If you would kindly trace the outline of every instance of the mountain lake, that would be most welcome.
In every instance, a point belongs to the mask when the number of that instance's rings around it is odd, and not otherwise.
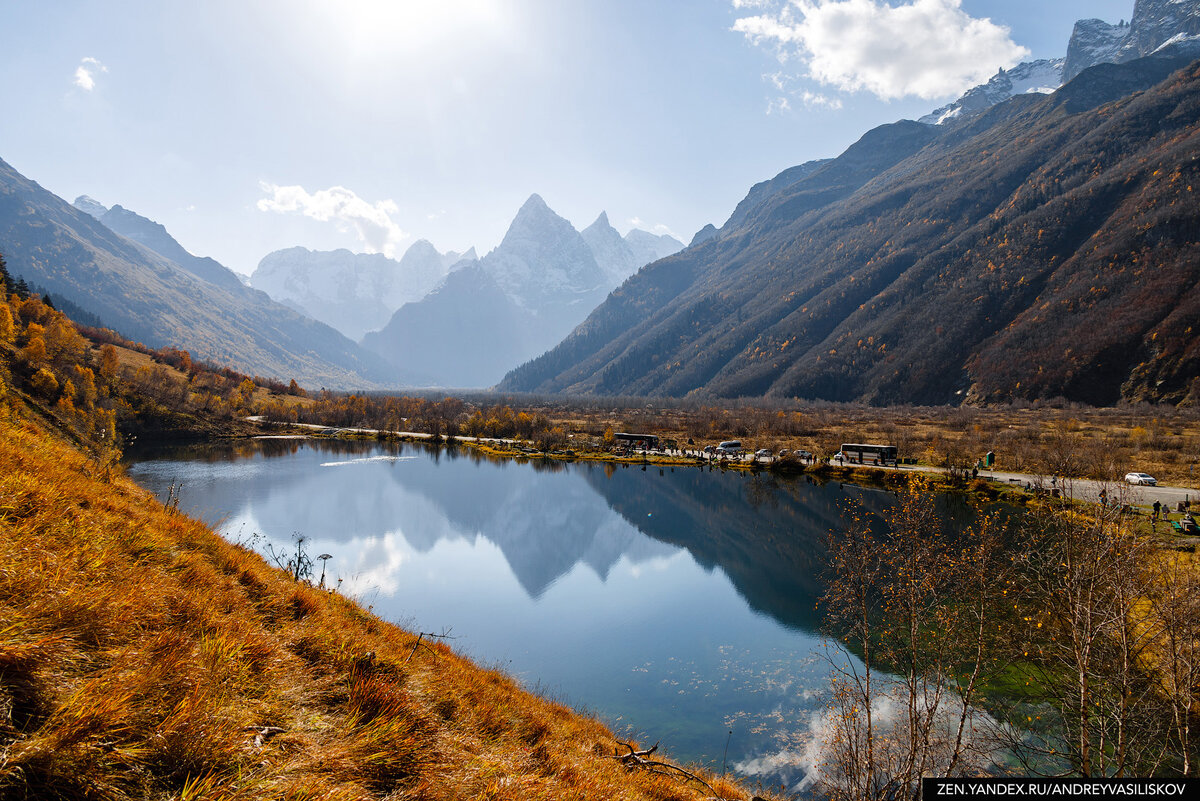
[[[164,501],[175,483],[181,511],[205,520],[225,536],[263,552],[293,549],[299,535],[309,556],[328,553],[325,584],[413,631],[448,634],[452,648],[485,666],[501,668],[529,689],[598,716],[618,734],[661,746],[674,759],[726,769],[769,786],[796,786],[819,757],[821,723],[828,697],[833,652],[818,631],[824,542],[852,499],[878,513],[893,502],[892,494],[876,489],[712,468],[489,458],[469,449],[437,449],[418,444],[267,438],[226,443],[137,449],[129,456],[128,473]]]

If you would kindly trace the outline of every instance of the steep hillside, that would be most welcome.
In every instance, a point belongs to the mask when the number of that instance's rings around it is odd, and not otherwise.
[[[0,244],[12,273],[94,314],[126,336],[153,346],[185,347],[197,358],[227,364],[245,372],[296,380],[312,386],[369,387],[389,383],[392,372],[380,358],[366,352],[334,330],[270,300],[265,294],[242,286],[219,285],[198,276],[158,254],[118,234],[88,214],[74,208],[0,161]]]
[[[512,372],[500,386],[504,390],[612,394],[806,397],[886,403],[948,403],[1062,396],[1095,404],[1137,399],[1198,403],[1200,364],[1200,242],[1197,161],[1200,151],[1200,68],[1167,57],[1094,67],[1051,96],[1019,96],[960,123],[937,127],[906,121],[871,131],[842,155],[748,210],[743,224],[643,270],[620,288],[556,349]]]

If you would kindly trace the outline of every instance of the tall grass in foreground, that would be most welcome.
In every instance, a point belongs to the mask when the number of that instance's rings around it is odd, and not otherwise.
[[[416,649],[416,637],[368,614],[349,600],[290,579],[250,552],[227,543],[197,521],[172,513],[130,482],[89,477],[88,458],[0,407],[0,798],[365,799],[377,798],[694,799],[713,795],[699,783],[627,769],[611,757],[617,742],[603,724],[523,691],[504,675],[474,666],[440,643]],[[713,791],[725,798],[749,798],[744,789],[706,774]]]

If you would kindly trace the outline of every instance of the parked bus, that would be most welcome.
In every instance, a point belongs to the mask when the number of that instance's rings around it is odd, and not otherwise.
[[[841,462],[851,464],[871,464],[896,466],[898,459],[898,451],[896,446],[869,444],[842,444],[840,453]]]

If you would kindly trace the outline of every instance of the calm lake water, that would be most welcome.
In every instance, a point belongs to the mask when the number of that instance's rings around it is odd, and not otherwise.
[[[824,707],[829,669],[816,615],[824,538],[851,497],[877,510],[890,504],[891,494],[870,489],[708,469],[490,460],[468,450],[435,450],[419,445],[276,439],[143,451],[132,456],[130,476],[165,499],[169,484],[182,482],[181,509],[210,523],[232,540],[286,546],[303,533],[309,554],[330,553],[327,580],[389,620],[426,632],[451,632],[456,650],[488,666],[499,666],[532,689],[597,714],[616,730],[662,746],[674,758],[721,767],[727,749],[728,769],[769,784],[795,784],[815,756],[813,728]]]

